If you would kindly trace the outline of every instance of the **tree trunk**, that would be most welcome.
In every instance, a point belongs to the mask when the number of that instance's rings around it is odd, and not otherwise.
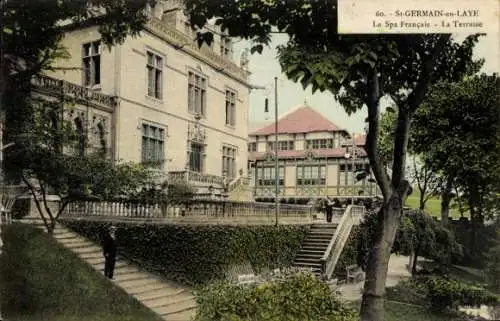
[[[441,224],[443,225],[447,225],[448,221],[450,206],[452,195],[453,178],[449,177],[448,179],[447,177],[446,185],[442,194],[441,199]]]
[[[411,271],[412,276],[414,276],[416,274],[417,270],[418,259],[419,251],[419,246],[417,246],[414,253],[414,256],[412,264]]]
[[[50,236],[53,236],[55,228],[56,222],[55,220],[50,220],[50,223],[49,221],[47,225],[46,228],[47,226],[47,231]]]
[[[385,287],[388,270],[388,266],[392,248],[402,213],[402,197],[394,193],[384,205],[378,214],[378,221],[376,231],[372,245],[372,249],[370,250],[366,270],[366,277],[360,315],[361,315],[361,321],[384,321],[384,303]]]
[[[424,209],[425,211],[425,191],[420,190],[419,205],[419,209],[423,211]]]

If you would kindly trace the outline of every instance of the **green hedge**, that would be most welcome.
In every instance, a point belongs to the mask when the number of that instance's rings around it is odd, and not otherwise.
[[[120,254],[130,259],[139,261],[152,269],[178,281],[189,284],[203,284],[214,279],[224,278],[225,271],[231,266],[250,263],[257,272],[264,268],[286,267],[292,263],[295,256],[307,234],[308,226],[233,226],[211,225],[166,225],[121,223],[117,225],[117,236]],[[109,224],[101,222],[67,220],[63,223],[73,230],[98,242],[102,234]]]
[[[27,225],[13,224],[3,228],[4,247],[0,265],[2,310],[7,320],[24,320],[24,315],[30,320],[58,320],[128,321],[136,320],[153,321],[161,319],[130,297],[122,290],[114,286],[90,267],[82,262],[78,256],[66,249],[46,233]]]
[[[197,293],[198,312],[195,321],[279,321],[283,320],[294,321],[353,321],[357,319],[356,311],[345,306],[340,300],[333,296],[328,286],[310,274],[300,273],[293,276],[259,284],[245,285],[238,285],[225,282],[217,282],[205,288]]]

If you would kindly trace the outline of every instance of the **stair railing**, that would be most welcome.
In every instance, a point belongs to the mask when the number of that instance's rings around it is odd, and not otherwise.
[[[360,223],[365,211],[365,207],[361,206],[349,205],[346,209],[327,248],[321,260],[322,266],[322,274],[328,281],[332,276],[343,249],[353,227],[354,226]]]

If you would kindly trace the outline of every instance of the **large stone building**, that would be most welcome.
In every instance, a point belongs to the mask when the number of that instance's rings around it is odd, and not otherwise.
[[[215,40],[212,45],[199,48],[194,39],[195,35],[183,13],[181,1],[159,1],[151,10],[151,17],[140,37],[128,37],[123,43],[110,48],[103,46],[97,25],[74,28],[70,26],[62,42],[71,55],[70,59],[56,62],[57,66],[65,70],[48,74],[34,80],[37,89],[47,94],[64,92],[69,96],[79,98],[77,103],[66,112],[77,129],[85,132],[92,147],[106,149],[115,160],[131,161],[150,164],[165,173],[170,173],[170,179],[185,179],[198,186],[199,190],[212,193],[222,190],[222,186],[247,176],[248,107],[249,103],[248,61],[244,55],[239,64],[234,63],[231,40],[225,33],[214,27]]]
[[[280,199],[301,199],[305,201],[320,198],[358,198],[373,197],[377,190],[369,175],[365,178],[359,180],[355,177],[363,171],[369,172],[369,163],[363,147],[365,140],[363,135],[355,136],[354,144],[347,131],[337,126],[309,106],[305,105],[295,108],[278,119],[278,146],[275,142],[276,134],[274,122],[249,133],[249,166],[252,178],[251,182],[256,200],[271,201],[276,193],[276,180],[275,157],[277,149],[278,161],[278,193]]]

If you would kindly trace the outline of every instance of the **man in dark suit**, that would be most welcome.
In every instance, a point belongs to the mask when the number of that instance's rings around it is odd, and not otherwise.
[[[333,212],[333,204],[332,202],[328,197],[325,202],[326,204],[326,214],[327,222],[330,223],[332,222]]]
[[[103,254],[105,258],[105,265],[104,272],[105,276],[109,278],[109,279],[113,279],[113,275],[115,266],[117,252],[116,235],[116,227],[111,226],[106,234],[103,239],[102,245],[103,249]]]

